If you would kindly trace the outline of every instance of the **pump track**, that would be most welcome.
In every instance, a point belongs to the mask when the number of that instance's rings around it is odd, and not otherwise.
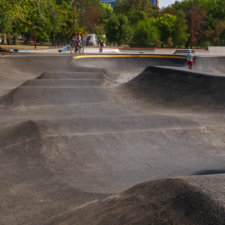
[[[51,54],[0,56],[0,225],[225,225],[225,66],[225,57],[195,57],[194,70],[188,71],[185,56],[167,55],[85,55],[75,56]]]

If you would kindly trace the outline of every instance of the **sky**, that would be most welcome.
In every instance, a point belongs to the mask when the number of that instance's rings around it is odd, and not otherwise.
[[[165,7],[169,5],[174,3],[176,0],[159,0],[159,7],[162,8],[160,7]],[[180,1],[181,0],[179,0],[179,1]]]

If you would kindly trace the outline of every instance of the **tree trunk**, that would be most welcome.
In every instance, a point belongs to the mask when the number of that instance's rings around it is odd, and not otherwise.
[[[4,34],[4,38],[3,43],[6,44],[7,44],[7,36],[8,35]]]
[[[16,37],[17,36],[13,35],[13,45],[17,44],[16,43]]]
[[[30,39],[30,35],[29,34],[25,34],[24,37],[24,44],[28,44]]]

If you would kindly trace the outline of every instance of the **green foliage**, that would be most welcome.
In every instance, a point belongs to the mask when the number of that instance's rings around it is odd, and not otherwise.
[[[190,34],[189,35],[187,21],[185,18],[185,15],[181,11],[179,12],[178,10],[176,18],[176,22],[173,29],[172,35],[173,47],[186,47],[186,43],[188,42]]]
[[[131,42],[140,46],[158,46],[181,47],[185,47],[189,45],[191,22],[191,15],[193,15],[194,33],[194,46],[203,47],[207,45],[225,45],[224,37],[225,21],[225,0],[187,0],[177,1],[169,7],[160,10],[152,6],[149,0],[118,0],[118,4],[114,9],[110,6],[105,4],[101,4],[99,0],[4,0],[0,0],[0,33],[8,38],[8,42],[15,42],[18,34],[23,34],[26,43],[33,39],[36,31],[38,41],[42,41],[54,39],[62,39],[67,40],[72,38],[73,34],[73,26],[74,22],[73,15],[75,12],[75,32],[80,34],[85,33],[96,33],[98,38],[102,39],[106,33],[108,41],[119,44],[126,44]]]
[[[112,9],[111,5],[107,4],[101,4],[101,21],[104,25],[105,24],[107,23],[109,18],[112,16],[113,12],[113,7]]]
[[[109,19],[107,24],[106,29],[107,40],[112,43],[116,43],[120,45],[122,43],[127,43],[131,40],[132,36],[132,32],[130,27],[129,24],[128,19],[125,15],[119,14],[120,15],[113,14]]]
[[[161,39],[163,42],[167,42],[168,38],[173,36],[173,32],[176,24],[177,22],[177,17],[173,15],[169,14],[164,14],[164,15],[160,17],[157,19],[157,23],[161,31]]]
[[[143,11],[148,14],[152,12],[153,8],[149,0],[120,0],[119,2],[118,0],[117,6],[115,8],[115,12],[118,13],[127,15],[132,11],[136,10],[139,11]]]
[[[133,9],[128,13],[128,17],[130,22],[133,26],[134,28],[135,26],[138,22],[139,21],[144,20],[148,18],[147,13],[143,11],[135,9]]]
[[[89,4],[86,9],[82,11],[79,11],[79,15],[80,21],[81,26],[85,27],[86,30],[91,33],[95,33],[95,29],[96,25],[100,25],[101,15],[101,13],[100,6],[97,6],[93,4]]]
[[[130,23],[134,25],[134,24],[138,23],[139,20],[143,20],[149,17],[153,16],[156,9],[153,9],[153,7],[149,0],[120,0],[115,8],[115,12],[118,14],[123,14],[127,16]]]
[[[207,45],[217,45],[220,41],[220,36],[218,31],[217,33],[218,27],[218,23],[225,20],[225,0],[184,0],[180,2],[176,1],[171,7],[177,12],[182,11],[185,15],[188,22],[186,23],[189,27],[190,31],[191,21],[191,12],[193,12],[194,24],[194,41],[195,45],[203,47]]]
[[[136,46],[147,47],[155,47],[155,46],[157,42],[160,38],[160,32],[158,28],[156,23],[156,19],[152,18],[148,19],[146,19],[139,22],[136,27],[134,34],[134,36],[133,41]]]
[[[102,26],[96,26],[95,31],[96,29],[96,34],[97,42],[99,43],[101,40],[105,42],[106,40],[104,27]]]
[[[220,41],[222,45],[225,45],[225,29],[220,33],[219,38],[220,36]]]
[[[0,0],[0,33],[6,33],[8,37],[14,36],[14,40],[18,34],[22,34],[25,38],[25,42],[28,42],[34,38],[34,33],[36,32],[38,41],[43,41],[51,39],[71,39],[73,35],[73,9],[72,4],[73,0],[4,0]],[[75,6],[76,18],[75,29],[76,33],[81,33],[85,31],[92,31],[99,22],[101,17],[99,0],[77,0]]]
[[[30,41],[29,40],[34,34],[36,32],[38,40],[41,41],[47,40],[49,39],[49,35],[51,31],[51,21],[49,17],[53,15],[53,11],[54,9],[51,1],[45,0],[41,0],[43,1],[26,1],[26,5],[25,3],[23,4],[24,12],[24,19],[20,24],[20,25],[19,29],[20,33],[24,35],[26,39],[26,41]]]
[[[52,26],[50,36],[51,39],[71,39],[73,34],[73,17],[72,12],[71,5],[66,2],[67,1],[62,1],[62,3],[60,5],[58,1],[58,4],[54,6],[53,12],[51,15],[51,22]],[[76,24],[76,30],[75,30],[76,32],[79,28],[78,24]]]
[[[0,0],[0,32],[3,32],[13,34],[15,35],[16,34],[18,30],[18,26],[24,21],[25,13],[23,12],[27,10],[26,9],[23,5],[21,0],[15,1]]]

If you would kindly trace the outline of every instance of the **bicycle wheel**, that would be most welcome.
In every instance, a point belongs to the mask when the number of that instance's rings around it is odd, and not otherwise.
[[[74,46],[70,45],[70,52],[72,55],[73,51],[73,47]]]
[[[84,47],[82,45],[81,49],[81,53],[79,54],[84,54]]]

